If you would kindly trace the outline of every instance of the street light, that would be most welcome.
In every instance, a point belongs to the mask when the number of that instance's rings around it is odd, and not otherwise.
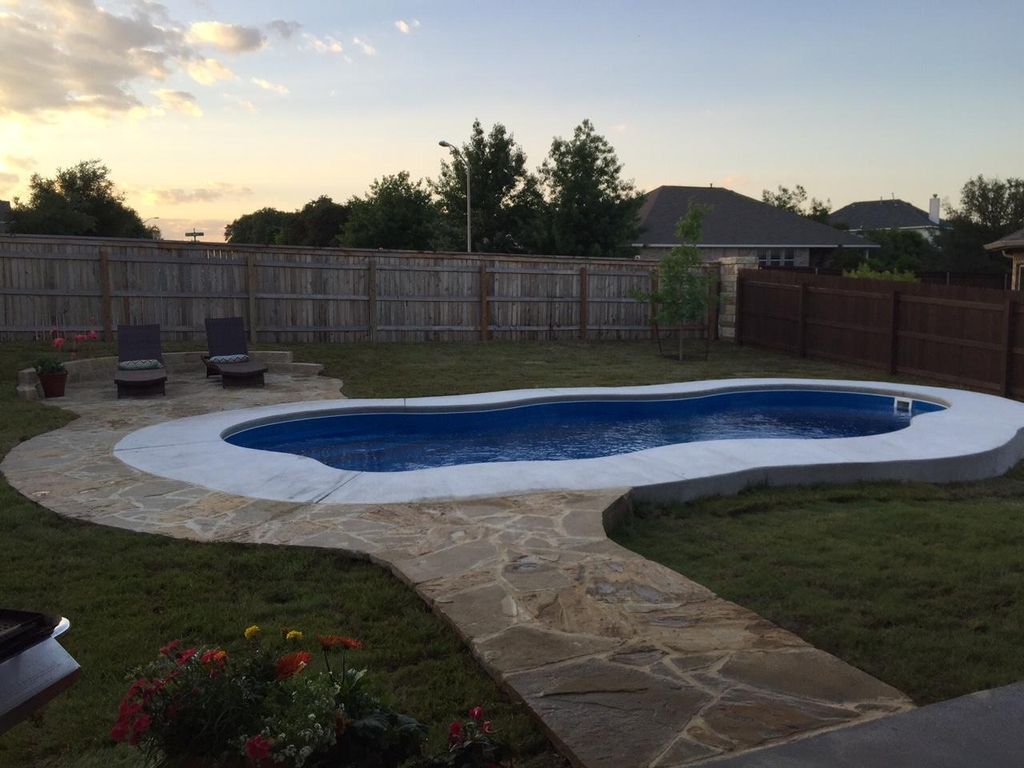
[[[449,149],[453,156],[462,161],[465,167],[466,173],[466,191],[467,195],[466,216],[466,247],[467,253],[472,253],[471,236],[471,208],[470,185],[470,168],[467,157],[466,159],[458,148],[447,141],[443,140],[439,142],[439,146]]]

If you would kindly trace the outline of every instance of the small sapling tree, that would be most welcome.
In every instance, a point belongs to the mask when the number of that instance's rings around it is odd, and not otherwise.
[[[704,270],[697,244],[700,240],[703,218],[707,212],[707,207],[694,205],[677,224],[676,236],[680,243],[660,263],[660,278],[657,291],[634,294],[638,300],[650,302],[656,306],[656,313],[652,319],[654,324],[679,325],[701,321],[707,326],[707,317],[712,299],[710,294],[711,276]],[[683,360],[683,333],[681,327],[678,336],[678,359]],[[705,360],[708,355],[710,329],[705,330]]]

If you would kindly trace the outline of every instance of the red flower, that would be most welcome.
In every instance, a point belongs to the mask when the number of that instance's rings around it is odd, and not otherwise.
[[[252,761],[260,761],[269,757],[272,743],[261,734],[257,734],[246,741],[245,746],[245,753]]]
[[[197,651],[197,648],[189,648],[177,654],[176,658],[176,662],[179,666],[183,666],[189,662],[193,658]]]
[[[110,731],[110,736],[113,741],[118,742],[122,742],[127,738],[128,730],[127,724],[122,720],[118,720]]]
[[[469,710],[469,715],[473,720],[480,721],[483,719],[484,713],[482,706],[475,706]]]
[[[351,637],[336,635],[321,636],[317,635],[317,639],[324,651],[329,651],[337,648],[341,648],[351,650],[359,650],[365,648],[364,643]]]
[[[142,734],[149,730],[151,724],[151,720],[150,716],[146,714],[141,714],[135,721],[133,725],[133,730],[138,734]]]
[[[98,333],[95,329],[88,331],[88,336],[89,340],[96,340],[99,338]]]
[[[200,662],[207,668],[211,676],[214,676],[221,671],[226,663],[228,656],[227,652],[221,649],[208,650],[200,656]]]
[[[466,738],[461,722],[454,722],[450,724],[449,733],[449,746],[456,746],[464,743]]]
[[[181,644],[181,640],[174,640],[169,642],[161,648],[160,647],[159,653],[170,658]]]
[[[57,337],[52,340],[52,345],[55,349],[60,350],[67,340],[63,337]]]
[[[490,734],[494,732],[493,725],[492,721],[483,721],[482,727],[482,731],[486,734]]]
[[[303,669],[308,665],[311,659],[310,653],[306,651],[300,651],[283,656],[279,659],[276,665],[276,675],[278,680],[284,680],[289,678]]]
[[[89,339],[86,334],[76,334],[74,338],[76,343],[82,343]]]

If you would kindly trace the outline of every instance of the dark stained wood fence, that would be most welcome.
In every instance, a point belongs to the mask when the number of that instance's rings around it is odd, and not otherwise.
[[[244,316],[254,340],[271,342],[468,340],[473,339],[651,339],[650,305],[633,299],[636,292],[650,292],[658,268],[649,262],[471,254],[249,246],[157,241],[0,235],[0,340],[35,338],[90,329],[102,330],[108,340],[118,324],[160,323],[166,339],[203,340],[205,317]]]
[[[858,364],[891,372],[917,375],[971,388],[1019,397],[1024,396],[1024,319],[1017,292],[980,288],[867,280],[768,270],[741,270],[738,280],[737,340],[741,343],[781,350],[804,356]]]

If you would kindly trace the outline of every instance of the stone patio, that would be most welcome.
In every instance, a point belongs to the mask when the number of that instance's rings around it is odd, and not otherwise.
[[[340,381],[323,377],[301,377],[270,373],[266,388],[228,390],[197,372],[171,374],[165,398],[118,401],[111,383],[71,385],[67,397],[53,403],[81,415],[74,423],[16,446],[0,466],[10,483],[25,495],[59,514],[110,526],[201,541],[230,541],[332,548],[384,565],[412,587],[459,633],[490,673],[532,710],[556,744],[575,765],[590,768],[668,768],[705,762],[910,709],[908,697],[689,579],[609,542],[604,530],[629,513],[628,491],[549,493],[448,502],[389,505],[349,505],[279,502],[236,496],[142,473],[115,459],[112,447],[129,432],[158,422],[216,410],[339,397]]]

